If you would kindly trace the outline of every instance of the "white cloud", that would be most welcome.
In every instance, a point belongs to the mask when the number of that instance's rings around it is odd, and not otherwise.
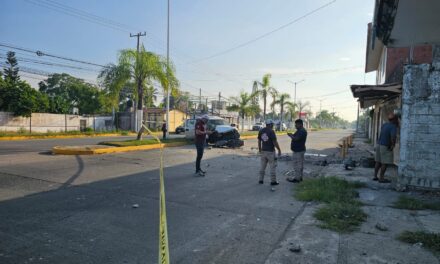
[[[341,61],[351,61],[351,58],[347,57],[342,57],[338,59]]]

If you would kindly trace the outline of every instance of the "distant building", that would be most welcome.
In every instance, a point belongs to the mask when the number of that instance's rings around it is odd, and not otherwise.
[[[147,122],[147,127],[153,129],[159,129],[163,126],[162,125],[166,120],[166,109],[160,108],[148,108],[144,109],[144,116]],[[186,118],[186,114],[180,110],[172,109],[169,113],[170,120],[169,121],[169,126],[168,131],[171,132],[175,131],[175,130],[178,126],[182,125]]]

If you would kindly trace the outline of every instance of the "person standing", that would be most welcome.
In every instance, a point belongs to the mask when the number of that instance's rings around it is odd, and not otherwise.
[[[201,176],[205,176],[206,172],[201,169],[201,161],[203,157],[204,150],[206,142],[207,135],[211,134],[211,132],[207,130],[207,123],[209,119],[208,115],[203,115],[201,118],[196,121],[195,128],[195,143],[197,151],[196,166],[196,175]]]
[[[166,138],[167,128],[166,122],[164,122],[161,129],[163,133],[163,140],[167,139]]]
[[[376,147],[375,154],[375,161],[376,161],[373,180],[382,183],[388,183],[391,181],[384,178],[385,173],[388,165],[394,164],[394,160],[393,151],[396,143],[397,133],[398,119],[393,113],[389,113],[388,118],[389,122],[382,125],[378,143]],[[377,176],[380,170],[379,179]]]
[[[281,154],[281,150],[277,141],[276,135],[273,129],[274,122],[270,119],[266,121],[266,127],[260,130],[258,136],[258,144],[259,152],[261,155],[261,165],[259,179],[259,185],[264,183],[265,172],[268,162],[270,167],[271,185],[277,185],[279,184],[276,178],[276,171],[277,163],[275,153],[275,147],[278,151],[278,156],[282,155]]]
[[[295,127],[297,131],[293,134],[288,132],[288,135],[291,139],[291,149],[293,152],[292,161],[293,159],[293,169],[294,175],[287,178],[287,181],[295,183],[300,183],[303,179],[303,175],[304,157],[306,150],[305,144],[307,139],[307,132],[303,126],[303,120],[297,119],[295,122]]]

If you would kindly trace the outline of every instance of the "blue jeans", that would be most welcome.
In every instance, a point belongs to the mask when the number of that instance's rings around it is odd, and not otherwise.
[[[203,156],[205,144],[203,143],[196,143],[197,154],[196,163],[196,172],[199,172],[201,169],[201,161]]]

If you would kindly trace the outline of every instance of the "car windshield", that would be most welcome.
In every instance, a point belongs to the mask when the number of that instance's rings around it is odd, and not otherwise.
[[[209,120],[208,121],[208,126],[209,130],[211,130],[215,129],[216,126],[221,125],[229,125],[225,120],[221,119],[211,119]]]

